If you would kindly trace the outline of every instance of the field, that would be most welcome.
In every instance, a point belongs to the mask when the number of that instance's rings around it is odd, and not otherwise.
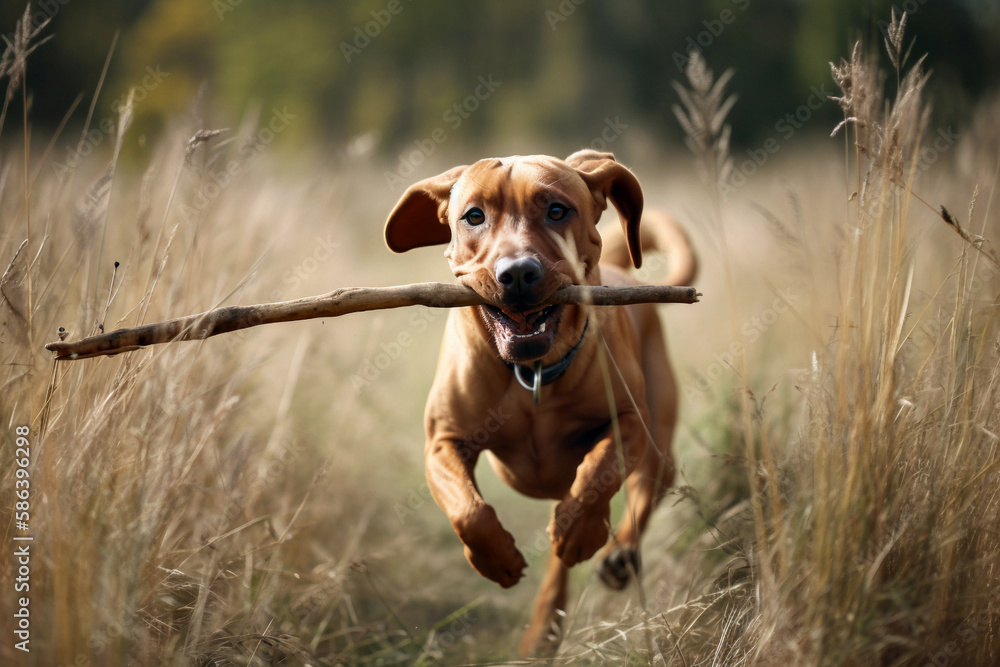
[[[141,159],[121,157],[130,141],[128,103],[95,146],[84,136],[75,152],[19,137],[23,100],[12,83],[0,124],[0,356],[0,406],[5,430],[0,472],[5,531],[0,604],[5,630],[0,661],[23,665],[240,664],[499,664],[511,660],[540,576],[550,506],[518,497],[481,466],[480,484],[532,564],[524,582],[506,592],[480,577],[466,564],[460,544],[423,484],[421,413],[435,365],[445,313],[419,308],[263,327],[200,342],[171,344],[113,357],[55,363],[43,348],[63,327],[71,339],[231,304],[283,300],[343,287],[451,279],[438,248],[394,256],[382,245],[382,224],[402,190],[387,187],[385,172],[394,168],[362,149],[333,157],[316,150],[289,164],[270,149],[271,112],[249,115],[225,134],[182,120]],[[961,135],[927,124],[919,65],[903,71],[887,111],[876,66],[860,51],[838,71],[847,122],[832,139],[797,142],[729,156],[719,122],[691,136],[697,152],[657,150],[627,131],[612,149],[639,175],[648,205],[672,211],[690,232],[700,256],[702,303],[661,308],[682,393],[678,486],[658,510],[644,542],[643,584],[618,594],[604,590],[588,566],[576,567],[559,664],[754,665],[992,665],[1000,662],[1000,336],[995,317],[1000,284],[994,199],[1000,144],[1000,105],[988,101]],[[687,117],[713,118],[720,102],[696,76]],[[15,595],[17,549],[29,544],[30,590]],[[23,608],[30,610],[30,654],[16,650],[12,636]],[[434,156],[424,176],[476,157],[457,151]],[[639,277],[654,281],[667,267],[653,256]],[[13,454],[16,437],[26,437],[26,466]],[[567,154],[579,146],[539,146],[536,151]]]

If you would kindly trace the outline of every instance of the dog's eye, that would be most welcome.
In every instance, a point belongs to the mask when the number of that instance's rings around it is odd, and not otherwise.
[[[482,224],[485,220],[485,215],[481,209],[475,207],[466,212],[466,213],[461,219],[471,226],[476,226]]]
[[[570,212],[569,208],[559,203],[552,203],[548,208],[547,215],[549,220],[558,222],[563,220]]]

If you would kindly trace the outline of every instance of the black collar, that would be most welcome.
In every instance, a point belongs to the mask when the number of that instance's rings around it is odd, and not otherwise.
[[[540,387],[552,384],[565,374],[578,351],[582,343],[589,326],[589,317],[583,329],[580,339],[574,347],[570,349],[564,357],[552,365],[543,367],[540,361],[536,363],[534,367],[508,362],[504,362],[514,373],[515,377],[521,386],[534,393],[535,402],[538,403]]]

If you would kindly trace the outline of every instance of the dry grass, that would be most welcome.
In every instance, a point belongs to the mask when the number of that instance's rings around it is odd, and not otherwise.
[[[354,176],[332,168],[310,174],[279,168],[269,147],[251,140],[268,119],[248,117],[241,128],[225,135],[181,126],[136,169],[120,157],[128,119],[112,118],[115,134],[72,169],[61,150],[45,156],[10,141],[4,146],[0,175],[0,218],[0,255],[6,268],[1,287],[3,370],[0,394],[7,434],[27,424],[31,446],[31,654],[17,652],[8,637],[0,646],[4,664],[302,664],[371,664],[427,662],[446,651],[457,659],[491,652],[500,640],[465,641],[476,624],[516,625],[514,603],[476,610],[477,590],[434,587],[461,563],[460,550],[449,560],[426,555],[447,533],[421,492],[419,423],[396,417],[399,412],[416,418],[434,357],[409,352],[380,373],[375,389],[356,390],[351,380],[378,351],[384,332],[407,329],[423,353],[434,348],[432,327],[444,319],[429,310],[246,332],[206,343],[182,344],[102,360],[55,364],[41,346],[63,329],[73,338],[234,302],[261,302],[322,292],[337,286],[393,283],[402,271],[360,260],[355,250],[380,243],[379,226],[359,230],[351,220],[363,217],[346,197],[357,192],[379,194],[380,172]],[[14,458],[12,450],[0,463],[7,516],[6,546],[13,535]],[[0,608],[9,620],[15,608],[11,563],[5,556]],[[219,188],[215,181],[233,159],[241,166],[230,185]]]
[[[180,126],[135,168],[120,157],[128,119],[113,119],[117,134],[74,169],[56,171],[57,156],[7,139],[0,166],[0,286],[0,404],[10,438],[19,424],[31,429],[32,653],[25,655],[0,642],[0,661],[18,664],[479,664],[510,658],[535,581],[502,593],[468,568],[446,520],[422,491],[420,411],[434,364],[443,316],[424,310],[285,325],[109,358],[54,364],[41,347],[63,327],[74,337],[233,303],[251,303],[318,293],[339,287],[448,278],[435,251],[392,259],[381,253],[380,223],[393,203],[376,165],[343,167],[316,160],[294,172],[250,139],[267,120],[251,117],[231,132]],[[995,156],[975,150],[996,143],[996,117],[985,112],[954,152],[964,167],[947,174],[948,155],[925,169],[917,157],[930,142],[920,62],[907,67],[901,20],[888,41],[900,85],[889,101],[874,58],[860,48],[833,72],[843,91],[845,159],[818,148],[775,159],[773,180],[762,174],[731,203],[693,199],[689,182],[639,170],[652,204],[672,208],[696,231],[705,269],[703,304],[665,309],[684,396],[684,429],[677,445],[684,484],[658,513],[644,545],[644,589],[621,596],[604,592],[585,568],[576,571],[568,634],[557,663],[703,665],[992,665],[1000,661],[1000,555],[997,295],[1000,277],[988,244],[992,181],[964,219],[945,222],[915,197],[955,208],[983,178],[996,178]],[[729,168],[722,88],[703,67],[684,108],[704,120],[705,173],[716,180]],[[536,546],[548,508],[523,501],[486,474],[481,485],[523,547]],[[360,389],[356,378],[402,334],[411,340]],[[2,570],[0,612],[9,619],[15,605],[9,557]],[[239,175],[199,207],[221,166],[236,159]],[[0,458],[0,494],[14,488],[12,455]],[[771,319],[777,293],[790,287],[796,296]],[[17,533],[9,518],[5,545]]]
[[[638,651],[642,633],[653,635],[657,649],[653,662],[683,665],[993,665],[1000,661],[1000,505],[998,431],[1000,335],[995,323],[1000,270],[986,238],[963,227],[944,206],[928,215],[914,189],[920,173],[929,114],[921,95],[927,76],[920,60],[902,75],[895,99],[883,98],[884,76],[859,44],[850,59],[833,68],[852,148],[842,217],[833,240],[802,219],[797,198],[791,200],[798,224],[787,225],[766,209],[761,209],[790,258],[784,280],[794,280],[804,299],[794,311],[796,333],[767,331],[785,339],[801,370],[773,384],[775,365],[757,367],[744,357],[735,363],[737,397],[725,418],[748,472],[746,501],[717,504],[716,518],[705,519],[720,547],[733,556],[718,558],[713,583],[676,595],[676,605],[648,606],[646,612],[628,615],[630,640],[614,637],[628,622],[609,628],[593,627],[587,641],[606,640],[593,654],[615,653],[618,660]],[[947,244],[947,237],[927,248],[928,221],[937,214],[967,245]],[[905,17],[898,18],[887,42],[895,65],[900,65]],[[764,402],[782,383],[795,388],[778,410]],[[966,227],[984,228],[990,214],[976,211],[976,187]],[[724,164],[708,139],[691,142],[706,147],[702,163]],[[733,298],[731,318],[735,329],[746,313]],[[812,214],[822,216],[824,195],[813,195]],[[912,217],[926,225],[917,235],[908,228]],[[732,267],[725,268],[723,283],[733,291]],[[692,80],[693,94],[713,84]],[[655,577],[676,576],[676,569],[646,574]],[[717,496],[721,483],[701,489]],[[995,183],[997,165],[986,163]]]

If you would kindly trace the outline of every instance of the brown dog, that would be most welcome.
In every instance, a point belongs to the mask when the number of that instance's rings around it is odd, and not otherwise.
[[[558,646],[561,611],[565,608],[567,569],[604,549],[600,574],[606,584],[620,590],[638,573],[638,540],[655,505],[672,483],[674,470],[670,447],[677,411],[677,392],[654,305],[591,308],[547,305],[548,297],[563,284],[610,285],[635,284],[625,273],[628,262],[639,268],[643,244],[671,252],[672,271],[667,284],[690,285],[697,267],[685,234],[665,215],[639,232],[644,199],[637,178],[609,154],[586,150],[562,160],[544,156],[486,159],[414,184],[404,194],[387,220],[385,239],[394,252],[447,243],[446,258],[459,281],[482,295],[491,305],[451,310],[425,415],[427,480],[436,503],[443,509],[465,547],[466,558],[479,573],[507,588],[519,581],[527,563],[493,509],[481,496],[473,474],[477,459],[484,450],[501,479],[526,496],[559,500],[548,529],[552,547],[545,577],[520,652],[525,655],[553,652]],[[609,199],[618,211],[624,235],[609,243],[605,257],[618,265],[600,264],[603,240],[595,227]],[[626,479],[627,511],[609,544],[610,501]]]

